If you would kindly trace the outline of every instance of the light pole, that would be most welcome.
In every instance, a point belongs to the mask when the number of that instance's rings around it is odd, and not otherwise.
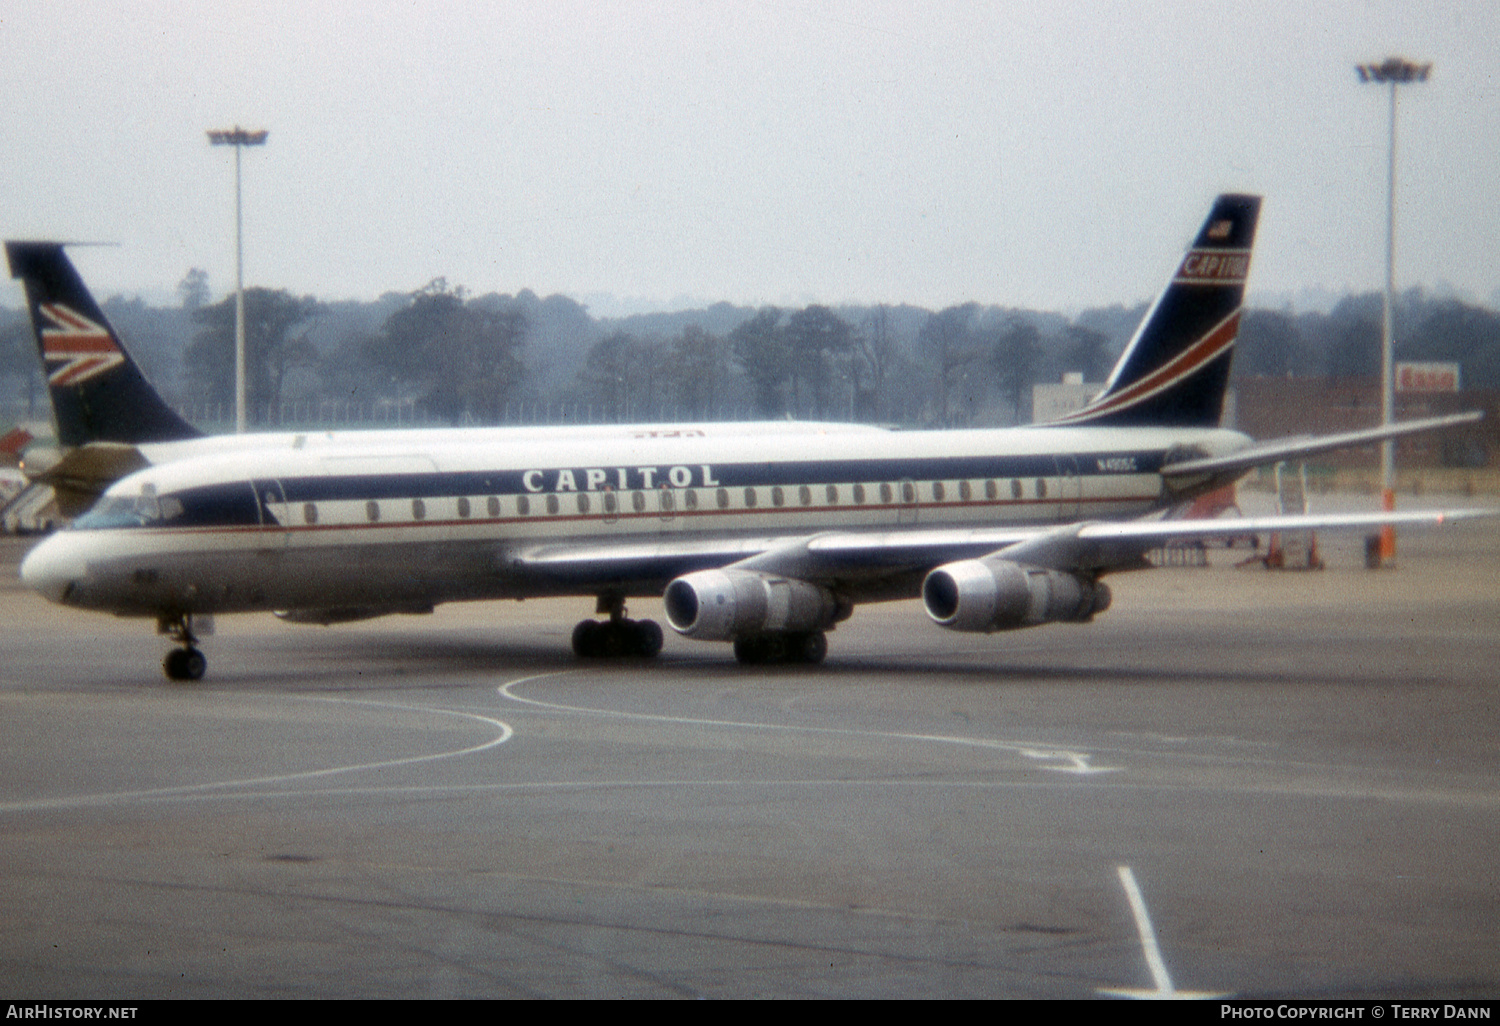
[[[1390,57],[1378,64],[1357,65],[1356,70],[1362,83],[1389,84],[1388,212],[1386,285],[1383,306],[1382,341],[1382,423],[1389,426],[1394,420],[1393,319],[1392,309],[1395,284],[1395,198],[1397,85],[1425,81],[1432,67],[1431,62],[1419,65],[1399,57]],[[1382,504],[1386,511],[1394,511],[1394,441],[1387,439],[1381,446],[1382,480]],[[1382,564],[1393,560],[1395,553],[1395,534],[1392,525],[1385,525],[1381,531],[1380,554]]]
[[[236,433],[245,433],[247,425],[246,396],[246,360],[243,269],[241,178],[241,151],[246,146],[264,145],[268,135],[268,130],[248,131],[236,126],[233,130],[219,131],[210,130],[207,134],[211,145],[229,145],[234,147],[235,157],[236,264],[236,324],[235,329]]]

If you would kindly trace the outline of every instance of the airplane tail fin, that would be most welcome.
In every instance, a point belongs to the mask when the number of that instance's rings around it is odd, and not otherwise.
[[[1084,408],[1050,423],[1071,426],[1150,426],[1215,427],[1220,423],[1261,201],[1259,196],[1227,194],[1218,197],[1205,223],[1168,284],[1148,312],[1114,368],[1103,391]]]
[[[197,438],[200,433],[180,417],[159,395],[121,345],[120,339],[90,293],[59,242],[10,242],[4,244],[12,276],[23,281],[36,343],[45,367],[59,440],[63,446],[80,446],[96,440],[131,444]]]

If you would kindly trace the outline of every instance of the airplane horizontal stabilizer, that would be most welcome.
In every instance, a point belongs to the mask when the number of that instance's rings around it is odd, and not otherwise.
[[[1162,467],[1161,474],[1168,479],[1205,475],[1237,474],[1257,467],[1345,448],[1350,448],[1419,433],[1434,431],[1479,421],[1483,415],[1479,410],[1457,414],[1421,419],[1361,430],[1320,436],[1297,436],[1256,443],[1228,455],[1196,458],[1171,462]]]
[[[1306,530],[1327,531],[1369,530],[1386,526],[1440,526],[1454,521],[1500,515],[1500,509],[1462,509],[1452,510],[1383,511],[1200,519],[1155,519],[1118,522],[1083,522],[1036,532],[1034,536],[987,553],[983,558],[998,558],[1022,564],[1070,572],[1105,573],[1146,568],[1146,553],[1167,543],[1197,541]]]
[[[27,453],[20,468],[31,483],[49,485],[56,491],[60,510],[67,517],[74,517],[86,511],[112,483],[129,474],[146,467],[149,463],[136,446],[117,442],[92,442],[75,448],[69,448],[58,454],[56,450],[44,450],[38,454]]]

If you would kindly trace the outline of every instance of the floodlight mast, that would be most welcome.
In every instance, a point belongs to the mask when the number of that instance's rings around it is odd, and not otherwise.
[[[244,433],[247,429],[246,355],[243,271],[241,176],[241,152],[244,147],[265,145],[268,134],[267,130],[248,131],[236,126],[233,130],[207,132],[210,144],[234,146],[235,160],[236,267],[235,351],[236,433]]]
[[[1393,325],[1393,301],[1395,285],[1395,198],[1397,85],[1427,81],[1432,63],[1418,64],[1393,55],[1379,64],[1356,65],[1356,71],[1362,83],[1389,84],[1388,208],[1386,284],[1383,305],[1382,330],[1382,423],[1389,426],[1394,418]],[[1395,499],[1394,442],[1386,439],[1381,446],[1382,506],[1387,511],[1394,511]],[[1393,526],[1387,525],[1381,530],[1380,557],[1383,564],[1392,561],[1395,555],[1395,535]]]

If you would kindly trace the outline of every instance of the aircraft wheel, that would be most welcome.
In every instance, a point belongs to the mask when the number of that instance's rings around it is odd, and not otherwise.
[[[797,640],[796,651],[796,657],[798,661],[810,664],[820,664],[826,656],[828,647],[825,632],[815,631],[802,636]]]
[[[650,620],[636,621],[623,620],[604,622],[594,620],[585,620],[578,623],[573,632],[572,645],[575,655],[582,658],[613,658],[627,656],[654,657],[662,650],[664,637],[660,625]]]
[[[787,660],[789,651],[787,636],[779,633],[769,633],[738,638],[734,641],[734,652],[737,660],[744,665],[758,665],[779,663]]]
[[[734,652],[737,660],[744,665],[754,665],[778,663],[799,663],[816,664],[822,662],[827,652],[827,639],[823,631],[805,633],[793,632],[789,633],[777,632],[739,638],[734,641]]]
[[[598,655],[610,658],[616,658],[631,654],[634,648],[635,638],[632,622],[622,620],[601,623],[598,633]]]
[[[647,658],[652,658],[658,655],[663,646],[664,636],[659,624],[651,620],[643,620],[633,624],[633,630],[636,652],[640,656]]]
[[[755,665],[765,661],[764,648],[761,643],[761,639],[757,637],[739,637],[734,640],[733,649],[737,661],[744,665]]]
[[[166,677],[175,681],[200,681],[206,672],[206,657],[196,648],[188,647],[173,650],[165,657],[163,667]]]
[[[580,621],[575,627],[572,637],[572,647],[575,655],[581,658],[594,658],[604,654],[603,636],[605,625],[594,619]]]

